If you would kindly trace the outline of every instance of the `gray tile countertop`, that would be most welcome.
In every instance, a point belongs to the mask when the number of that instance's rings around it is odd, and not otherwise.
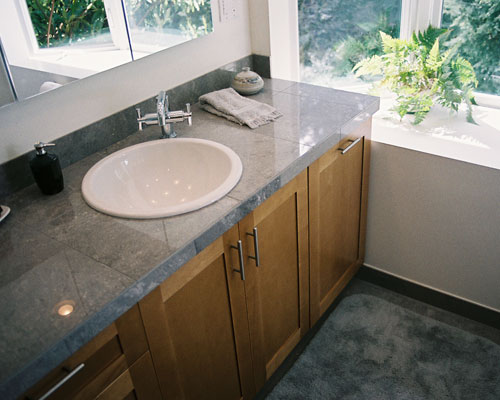
[[[240,156],[243,164],[243,175],[236,187],[223,199],[200,210],[174,217],[150,220],[133,220],[110,217],[93,210],[83,200],[80,187],[83,176],[92,165],[110,153],[133,144],[158,138],[159,127],[152,127],[131,136],[64,169],[66,188],[55,196],[43,196],[34,185],[14,194],[8,201],[12,213],[0,226],[0,398],[5,399],[16,397],[120,316],[189,260],[295,176],[374,113],[379,108],[379,98],[280,80],[266,80],[265,90],[251,98],[273,105],[285,115],[273,123],[251,130],[205,112],[195,105],[193,109],[193,126],[176,125],[179,136],[210,139],[230,147]],[[74,302],[74,312],[65,318],[57,314],[57,306],[64,301]]]

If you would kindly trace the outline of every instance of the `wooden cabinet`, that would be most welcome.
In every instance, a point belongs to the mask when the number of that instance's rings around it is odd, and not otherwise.
[[[30,391],[29,398],[38,398],[69,372],[84,363],[86,367],[53,394],[51,398],[146,399],[251,399],[270,377],[353,276],[364,257],[364,245],[371,120],[349,137],[329,151],[180,269],[113,324]]]
[[[332,303],[335,298],[355,274],[364,257],[364,231],[366,223],[366,208],[369,156],[369,140],[372,121],[368,121],[348,138],[326,153],[309,167],[310,237],[310,264],[311,324],[314,324]]]
[[[246,277],[245,286],[256,389],[259,390],[294,347],[309,328],[308,245],[307,208],[307,175],[305,171],[286,185],[239,223],[240,238],[243,242],[246,267]],[[260,265],[256,267],[255,252],[255,243],[253,235],[253,228],[257,228]]]
[[[26,399],[39,399],[51,391],[51,395],[44,398],[52,399],[137,399],[141,400],[160,399],[161,397],[138,307],[134,306],[131,310],[121,317],[40,381],[21,398]],[[59,382],[65,382],[57,388]]]
[[[162,393],[165,399],[251,399],[307,331],[309,325],[308,301],[307,175],[303,172],[178,271],[139,303]]]
[[[239,227],[235,226],[179,270],[139,303],[162,393],[165,399],[230,399],[251,398],[255,392],[252,369],[246,308],[244,283],[233,269],[238,269],[238,253],[229,246],[237,244]]]

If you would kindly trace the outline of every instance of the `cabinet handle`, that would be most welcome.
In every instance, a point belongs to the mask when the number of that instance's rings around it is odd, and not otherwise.
[[[260,265],[260,257],[258,241],[258,232],[257,227],[253,227],[253,233],[251,233],[247,232],[246,234],[253,237],[254,246],[255,256],[253,256],[249,255],[248,257],[255,260],[255,263],[258,268]]]
[[[229,246],[232,248],[238,250],[239,258],[240,270],[233,268],[234,273],[235,272],[240,273],[242,282],[243,281],[245,281],[245,277],[244,262],[243,256],[242,241],[238,239],[237,246]]]
[[[81,370],[84,368],[85,364],[81,363],[72,371],[66,376],[62,379],[50,389],[43,395],[38,399],[40,400],[44,400],[46,399],[50,396],[63,385]]]
[[[341,151],[341,154],[345,154],[346,153],[358,143],[362,138],[360,136],[359,138],[353,141],[354,140],[349,140],[349,141],[353,142],[346,147],[344,148],[340,148],[337,150]]]

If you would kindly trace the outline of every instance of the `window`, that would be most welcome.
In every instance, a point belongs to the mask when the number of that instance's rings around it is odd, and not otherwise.
[[[448,28],[450,32],[446,45],[450,48],[456,46],[459,53],[473,65],[479,82],[477,91],[496,95],[500,95],[500,1],[496,0],[444,0],[443,7],[442,27]]]
[[[314,83],[334,87],[346,87],[359,84],[352,76],[351,71],[355,64],[365,58],[381,53],[381,48],[379,30],[394,36],[399,36],[401,16],[401,0],[352,0],[348,2],[344,0],[298,0],[301,80],[305,82]]]
[[[392,35],[407,39],[413,31],[426,29],[429,25],[446,27],[449,31],[442,45],[449,48],[454,48],[473,65],[479,82],[477,91],[500,96],[500,1],[495,0],[298,0],[299,12],[300,65],[301,81],[350,90],[366,91],[370,85],[355,79],[351,72],[352,68],[358,61],[381,51],[378,30]]]
[[[159,1],[129,0],[123,0],[126,12],[131,44],[134,54],[134,59],[151,53],[210,33],[213,29],[211,15],[211,6],[209,0]]]
[[[134,50],[142,46],[141,50],[148,52],[147,47],[152,48],[148,53],[172,46],[208,33],[212,31],[211,9],[210,0],[173,1],[163,0],[157,1],[137,0],[26,0],[29,18],[35,35],[37,44],[39,49],[58,47],[113,45],[122,48],[119,43],[126,39],[118,37],[127,34],[125,30],[120,31],[115,27],[120,24],[108,23],[108,19],[117,22],[123,18],[122,13],[126,12],[128,27]]]
[[[9,0],[4,3],[0,20],[0,32],[12,65],[29,70],[35,70],[54,75],[49,78],[62,80],[83,78],[98,72],[123,64],[132,60],[123,14],[121,0]]]
[[[37,44],[39,48],[49,48],[63,46],[73,46],[87,44],[108,44],[112,43],[109,34],[109,28],[104,5],[103,0],[82,0],[69,2],[62,0],[27,0],[27,6]]]

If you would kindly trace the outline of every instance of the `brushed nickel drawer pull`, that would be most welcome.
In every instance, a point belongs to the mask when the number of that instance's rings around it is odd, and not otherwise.
[[[81,370],[82,370],[86,364],[82,363],[77,366],[77,367],[50,389],[42,396],[38,399],[40,400],[44,400],[48,398],[50,396],[63,385]]]
[[[229,246],[232,248],[238,250],[239,258],[240,270],[233,268],[234,273],[235,272],[240,273],[241,277],[241,280],[244,281],[245,279],[244,261],[243,256],[242,241],[238,239],[237,246]]]
[[[349,144],[346,148],[340,148],[337,150],[341,151],[341,154],[345,154],[346,153],[358,143],[362,138],[360,137],[357,139],[353,141],[352,140],[348,140],[352,142],[353,143]]]
[[[248,257],[255,260],[255,263],[258,268],[260,265],[260,257],[258,239],[258,232],[257,227],[253,227],[253,233],[249,233],[247,232],[246,234],[253,237],[254,246],[255,256],[253,256],[249,255]]]

